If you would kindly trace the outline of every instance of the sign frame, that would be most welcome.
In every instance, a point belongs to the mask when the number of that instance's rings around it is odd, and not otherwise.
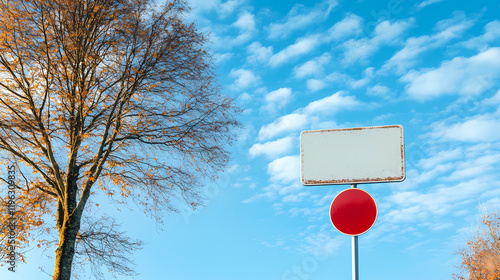
[[[380,126],[349,128],[303,131],[300,136],[300,155],[301,183],[306,186],[325,185],[360,184],[369,183],[401,182],[406,179],[404,134],[403,125]],[[356,173],[353,178],[343,177],[333,173],[335,163],[344,169],[344,173]],[[387,161],[388,170],[384,170],[379,161],[375,162],[376,156],[380,157],[387,154],[391,161]],[[355,164],[369,166],[373,169],[381,168],[380,170],[360,172]],[[328,158],[338,151],[341,160]],[[362,154],[376,154],[373,159]],[[330,144],[332,146],[319,148],[317,147]],[[337,146],[326,142],[336,142]],[[364,140],[364,136],[372,139]],[[358,144],[356,148],[352,143]]]

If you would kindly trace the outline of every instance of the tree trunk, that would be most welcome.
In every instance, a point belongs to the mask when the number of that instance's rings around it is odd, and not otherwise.
[[[82,216],[76,213],[67,217],[65,217],[64,222],[59,230],[59,243],[58,247],[55,252],[56,259],[55,262],[54,272],[52,280],[70,280],[71,276],[72,264],[75,251],[75,246],[77,234],[79,230],[80,226],[80,217]]]

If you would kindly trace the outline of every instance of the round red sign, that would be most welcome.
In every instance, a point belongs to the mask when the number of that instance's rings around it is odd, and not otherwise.
[[[342,233],[352,236],[360,235],[368,231],[375,223],[377,216],[377,207],[374,199],[369,193],[361,189],[351,188],[352,189],[347,189],[339,193],[332,201],[330,209],[330,216],[333,226]]]

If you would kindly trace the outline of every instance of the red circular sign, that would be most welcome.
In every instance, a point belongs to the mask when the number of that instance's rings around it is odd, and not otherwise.
[[[332,201],[330,209],[330,215],[331,221],[335,228],[346,235],[355,236],[360,235],[368,231],[374,224],[377,217],[377,207],[374,199],[369,193],[361,189],[351,188],[352,189],[347,189],[339,193]]]

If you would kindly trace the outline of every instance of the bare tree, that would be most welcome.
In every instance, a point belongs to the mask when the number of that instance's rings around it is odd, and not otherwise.
[[[182,0],[175,0],[159,7],[151,0],[0,0],[0,149],[4,158],[24,163],[31,174],[17,186],[19,211],[18,242],[29,240],[30,232],[38,228],[51,228],[40,216],[53,213],[58,236],[53,279],[70,279],[75,252],[83,253],[96,262],[103,262],[126,273],[126,260],[109,251],[109,244],[116,242],[134,250],[140,243],[122,240],[115,223],[108,219],[90,223],[85,231],[82,227],[82,216],[94,191],[100,190],[117,200],[134,202],[158,220],[164,211],[176,211],[176,201],[184,201],[194,208],[202,201],[198,192],[205,178],[214,179],[228,161],[227,145],[233,142],[234,130],[238,125],[235,116],[238,112],[231,99],[222,95],[214,79],[213,62],[205,46],[207,42],[205,36],[183,18],[189,7]],[[7,218],[3,214],[0,218],[4,226]]]

